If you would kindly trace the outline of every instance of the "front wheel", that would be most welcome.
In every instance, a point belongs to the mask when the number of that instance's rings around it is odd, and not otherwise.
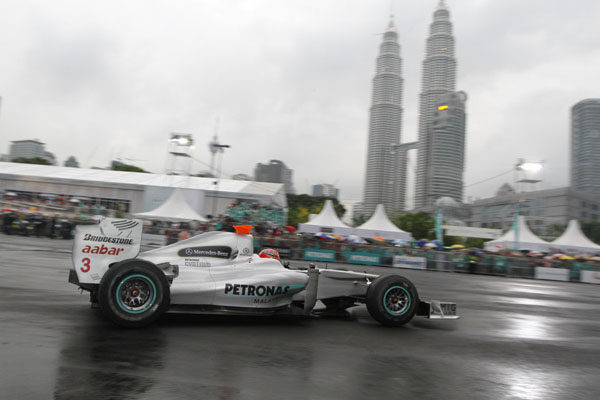
[[[103,277],[99,286],[98,295],[99,304],[103,314],[115,323],[121,326],[131,328],[137,328],[149,325],[162,315],[169,308],[170,300],[169,285],[164,273],[151,263],[138,260],[126,260],[115,265],[109,269]]]
[[[419,302],[418,292],[415,286],[405,277],[398,275],[388,275],[377,279],[370,285],[367,292],[366,303],[368,311],[373,318],[383,325],[390,326],[400,326],[410,321],[416,313]]]

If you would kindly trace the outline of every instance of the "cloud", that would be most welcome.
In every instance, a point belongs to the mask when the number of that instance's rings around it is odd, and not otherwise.
[[[7,152],[10,140],[40,138],[61,161],[74,154],[85,166],[105,166],[115,157],[143,160],[136,163],[155,172],[163,172],[167,161],[167,140],[171,132],[192,133],[196,140],[194,172],[206,170],[211,158],[206,146],[214,134],[218,117],[220,141],[233,146],[223,154],[223,170],[228,173],[252,173],[256,163],[279,158],[294,170],[296,190],[307,193],[310,184],[336,183],[345,199],[361,199],[366,159],[368,112],[376,57],[389,12],[389,1],[271,1],[176,0],[87,2],[58,0],[53,2],[11,1],[0,3],[0,96],[4,97],[0,119],[0,149]],[[596,23],[600,16],[600,4],[589,0],[579,0],[576,5],[556,1],[474,0],[467,2],[449,0],[458,60],[457,89],[468,92],[466,184],[472,183],[510,169],[518,157],[546,161],[546,185],[567,184],[569,108],[585,97],[599,97],[592,89],[600,63]],[[404,80],[402,137],[405,142],[416,139],[417,107],[425,42],[436,1],[397,0],[393,8],[400,39]],[[502,183],[501,179],[468,188],[469,196],[489,196]]]

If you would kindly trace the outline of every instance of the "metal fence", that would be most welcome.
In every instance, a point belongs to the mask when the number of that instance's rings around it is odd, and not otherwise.
[[[294,260],[308,260],[332,263],[345,263],[389,267],[394,267],[395,256],[415,257],[424,258],[424,263],[417,269],[462,273],[482,274],[508,277],[536,279],[536,269],[554,268],[558,271],[564,269],[568,270],[566,279],[575,282],[580,281],[582,271],[591,271],[600,272],[600,266],[596,263],[580,260],[567,261],[559,260],[549,260],[533,257],[519,257],[489,254],[474,255],[464,251],[457,251],[445,252],[433,250],[396,247],[385,245],[372,244],[364,245],[341,242],[325,241],[319,239],[305,238],[255,237],[254,242],[255,251],[258,252],[265,248],[272,248],[278,250],[282,258]]]

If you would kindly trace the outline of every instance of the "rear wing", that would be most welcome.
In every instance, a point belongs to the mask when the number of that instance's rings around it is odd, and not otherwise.
[[[73,267],[77,275],[79,283],[90,284],[99,284],[102,277],[112,263],[136,257],[139,253],[142,233],[142,221],[135,219],[104,218],[99,224],[87,225],[78,225],[76,229],[72,255]]]

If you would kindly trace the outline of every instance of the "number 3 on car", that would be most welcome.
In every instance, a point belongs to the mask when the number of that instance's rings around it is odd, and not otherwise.
[[[83,258],[82,261],[83,266],[80,268],[82,272],[89,272],[91,267],[90,268],[90,264],[91,260],[90,259],[86,257],[87,258]]]

